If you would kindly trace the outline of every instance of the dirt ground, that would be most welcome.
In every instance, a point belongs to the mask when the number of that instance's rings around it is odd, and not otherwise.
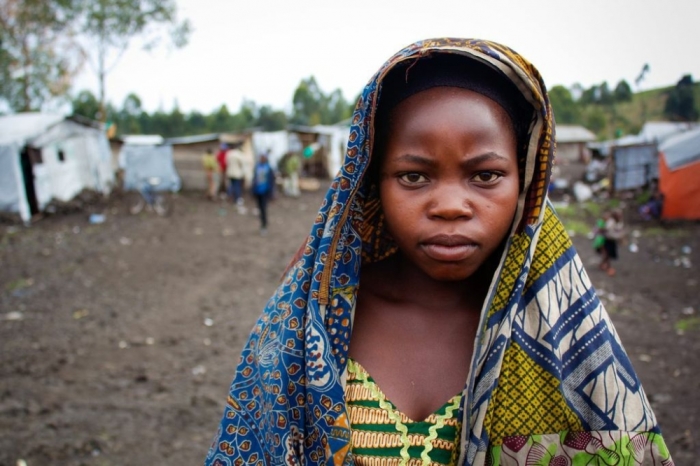
[[[116,197],[82,211],[48,217],[27,228],[0,224],[0,466],[16,466],[21,458],[29,465],[200,465],[215,432],[242,344],[290,257],[305,238],[324,193],[306,193],[299,199],[278,198],[270,207],[271,224],[266,238],[259,235],[257,218],[239,213],[229,204],[212,203],[192,193],[176,197],[173,215],[165,219],[150,213],[130,215],[124,198]],[[700,381],[697,358],[700,348],[700,225],[667,226],[631,224],[638,253],[623,247],[615,278],[600,272],[588,238],[579,233],[573,238],[597,289],[602,295],[654,407],[677,465],[700,464]],[[89,224],[89,212],[105,212],[105,223]]]

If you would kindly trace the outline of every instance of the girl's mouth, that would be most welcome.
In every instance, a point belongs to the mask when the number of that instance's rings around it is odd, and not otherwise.
[[[422,242],[421,246],[427,256],[437,261],[454,262],[467,259],[475,253],[478,249],[477,243],[473,240],[465,236],[459,235],[437,235]]]

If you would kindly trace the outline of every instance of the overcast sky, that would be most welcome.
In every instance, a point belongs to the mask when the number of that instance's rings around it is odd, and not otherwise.
[[[134,92],[141,98],[147,111],[172,109],[176,101],[183,112],[194,110],[209,114],[224,103],[235,113],[244,98],[279,109],[289,110],[294,90],[302,78],[314,75],[325,93],[340,87],[346,99],[353,99],[384,61],[402,47],[419,39],[448,36],[490,39],[510,46],[531,61],[540,71],[549,87],[560,83],[568,87],[577,82],[586,87],[605,81],[612,87],[624,78],[636,89],[633,82],[646,62],[651,68],[640,88],[645,89],[675,84],[683,74],[691,73],[696,80],[700,79],[700,60],[698,32],[700,0],[480,0],[419,1],[411,0],[244,0],[178,0],[179,17],[190,19],[194,30],[186,48],[173,50],[164,45],[152,52],[142,51],[137,41],[125,52],[107,79],[107,99],[120,107],[126,94]],[[84,87],[97,92],[97,81],[91,69],[87,67],[75,88],[76,92]]]

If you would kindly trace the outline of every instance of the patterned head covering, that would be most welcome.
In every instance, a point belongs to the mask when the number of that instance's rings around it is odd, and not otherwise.
[[[392,68],[405,61],[437,54],[451,54],[486,64],[511,81],[534,110],[520,161],[521,191],[513,226],[483,307],[469,378],[466,382],[460,410],[463,426],[458,463],[463,465],[576,464],[673,464],[638,378],[564,228],[548,202],[546,195],[555,146],[553,117],[544,84],[535,67],[505,46],[480,40],[440,39],[418,42],[402,50],[384,64],[363,91],[353,116],[347,152],[341,169],[328,192],[309,235],[251,333],[243,352],[232,384],[221,425],[207,457],[207,465],[269,465],[273,464],[336,465],[352,464],[351,433],[344,397],[348,351],[361,264],[385,258],[397,249],[386,233],[375,184],[365,175],[369,167],[374,128],[373,121],[383,79]]]

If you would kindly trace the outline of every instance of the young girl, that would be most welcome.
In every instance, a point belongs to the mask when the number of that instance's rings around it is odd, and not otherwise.
[[[604,271],[610,276],[614,276],[617,272],[612,266],[611,260],[618,260],[618,241],[622,240],[625,236],[625,230],[622,216],[622,212],[618,209],[614,209],[604,213],[603,217],[597,221],[596,234],[594,238],[594,247],[601,256],[600,269]]]
[[[245,345],[218,433],[205,462],[211,465],[254,464],[412,465],[419,464],[499,465],[538,464],[673,464],[651,409],[633,369],[565,231],[546,199],[555,142],[553,120],[544,84],[533,66],[507,47],[479,40],[441,39],[414,43],[390,59],[367,85],[356,108],[345,162],[327,195],[306,244],[300,249]]]

